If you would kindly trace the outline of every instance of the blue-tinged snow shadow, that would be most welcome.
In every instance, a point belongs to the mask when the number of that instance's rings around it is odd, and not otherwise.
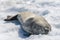
[[[14,23],[16,25],[20,25],[20,22],[16,20],[12,20],[14,21],[7,21],[4,23]]]
[[[50,2],[42,2],[37,4],[43,7],[46,6],[51,6],[55,7],[60,6],[60,3]]]
[[[19,37],[23,38],[27,38],[31,35],[30,34],[23,30],[21,26],[21,24],[18,20],[15,20],[11,21],[7,21],[4,23],[14,23],[16,25],[20,25],[18,32]]]
[[[28,11],[28,9],[23,8],[25,7],[19,8],[17,8],[13,7],[8,9],[4,12],[21,12]]]
[[[25,31],[21,28],[20,28],[18,32],[19,36],[19,37],[23,38],[27,38],[31,35]]]
[[[48,10],[46,10],[42,12],[43,17],[44,16],[50,13]]]

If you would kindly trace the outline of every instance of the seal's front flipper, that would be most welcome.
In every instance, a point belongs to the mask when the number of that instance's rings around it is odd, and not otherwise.
[[[7,19],[4,19],[4,21],[8,21],[17,20],[17,15],[13,16],[7,16]]]

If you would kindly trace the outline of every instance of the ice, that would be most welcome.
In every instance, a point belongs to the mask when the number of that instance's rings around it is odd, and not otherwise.
[[[60,0],[0,0],[0,40],[60,40]],[[21,30],[21,26],[19,22],[15,20],[16,21],[11,21],[7,22],[3,20],[9,15],[13,16],[14,15],[15,15],[19,12],[23,12],[26,11],[32,12],[38,15],[42,16],[48,21],[52,28],[51,33],[50,31],[48,35],[40,35],[42,34],[37,35],[25,36],[22,34],[26,33]]]

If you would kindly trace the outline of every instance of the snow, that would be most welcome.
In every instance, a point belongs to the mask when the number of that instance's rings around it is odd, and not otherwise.
[[[0,0],[0,40],[60,40],[60,0]],[[20,23],[19,22],[15,20],[16,21],[7,22],[3,20],[9,15],[13,15],[12,16],[17,14],[19,12],[24,12],[25,11],[29,11],[41,16],[42,16],[48,21],[52,28],[51,32],[47,35],[40,35],[42,34],[36,35],[32,35],[28,37],[27,37],[23,35],[25,33],[23,32],[22,31],[20,25]]]

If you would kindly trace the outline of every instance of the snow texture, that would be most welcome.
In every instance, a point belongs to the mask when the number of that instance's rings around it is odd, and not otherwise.
[[[0,0],[0,40],[60,40],[60,0]],[[36,35],[32,35],[28,37],[29,36],[26,36],[22,35],[26,32],[23,32],[20,26],[21,26],[19,22],[15,20],[16,21],[7,22],[3,20],[9,15],[13,16],[14,15],[15,15],[19,12],[23,12],[26,11],[32,12],[38,15],[42,16],[48,21],[52,28],[52,31],[47,35],[40,35],[42,34]]]

